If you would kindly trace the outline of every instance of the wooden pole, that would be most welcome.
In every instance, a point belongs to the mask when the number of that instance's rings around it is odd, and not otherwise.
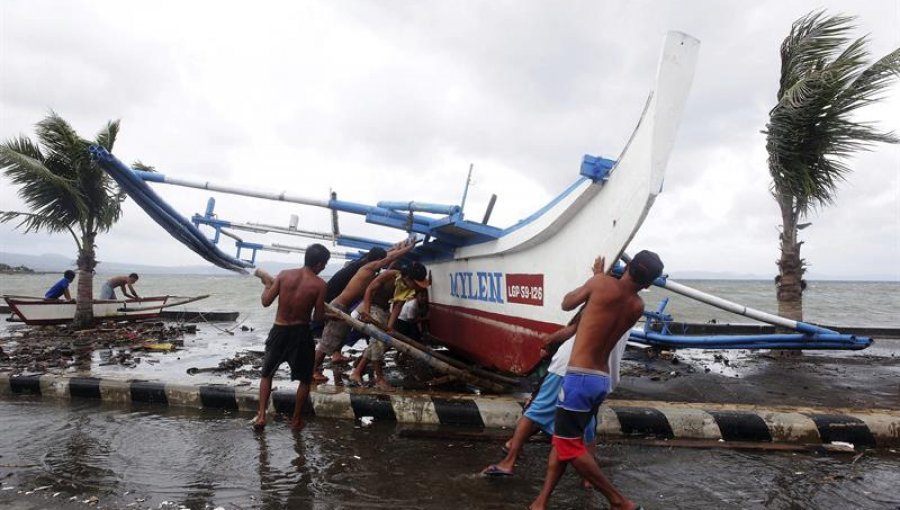
[[[431,353],[420,350],[389,335],[374,325],[363,322],[353,318],[339,309],[327,303],[326,308],[336,317],[346,322],[353,328],[366,333],[371,337],[413,358],[424,362],[443,373],[456,376],[460,380],[481,388],[500,393],[509,390],[506,386],[484,378],[476,376],[470,372],[451,365],[437,358]]]

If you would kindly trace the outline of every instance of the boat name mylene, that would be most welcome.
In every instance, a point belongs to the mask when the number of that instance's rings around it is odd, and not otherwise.
[[[457,298],[499,303],[504,303],[503,296],[503,272],[455,272],[450,274],[450,295]]]
[[[450,295],[457,298],[498,303],[504,303],[504,274],[500,272],[452,272],[450,276]],[[511,303],[519,303],[539,306],[543,306],[543,274],[507,274],[505,288],[507,301]]]

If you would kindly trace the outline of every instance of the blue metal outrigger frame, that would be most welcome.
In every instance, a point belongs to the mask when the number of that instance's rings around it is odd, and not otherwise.
[[[331,234],[316,233],[262,224],[239,224],[218,219],[213,212],[214,200],[210,199],[205,215],[196,215],[189,221],[175,211],[147,185],[146,181],[163,183],[253,197],[324,207],[332,210],[364,215],[367,222],[403,230],[411,235],[422,234],[425,242],[414,250],[415,256],[423,260],[444,260],[451,257],[455,248],[502,237],[535,220],[547,209],[570,193],[584,180],[602,181],[607,178],[614,161],[585,156],[579,180],[544,208],[505,230],[465,220],[460,206],[452,206],[411,202],[380,202],[375,206],[337,200],[335,195],[324,201],[215,185],[171,179],[159,173],[137,171],[129,168],[102,147],[93,146],[90,153],[100,165],[138,205],[172,236],[215,265],[231,270],[244,273],[253,266],[258,250],[303,251],[303,248],[275,244],[267,245],[246,242],[227,230],[232,228],[260,232],[277,232],[329,240],[341,245],[366,251],[376,246],[387,247],[392,243],[338,234],[336,223]],[[673,335],[668,326],[672,319],[665,311],[668,300],[664,300],[656,310],[645,312],[647,320],[642,331],[637,329],[631,331],[631,339],[640,343],[671,348],[736,349],[864,349],[872,344],[872,338],[843,334],[811,324],[795,321],[749,308],[699,291],[660,277],[653,284],[724,310],[790,330],[796,333],[752,335]],[[237,258],[226,255],[216,246],[223,234],[236,240]],[[200,225],[210,226],[216,231],[212,240],[199,230]],[[250,261],[240,258],[242,248],[251,250]],[[423,217],[415,212],[446,215],[439,218]],[[347,258],[357,258],[359,253],[340,254]],[[613,271],[621,274],[625,267],[618,265]],[[660,325],[659,332],[652,329],[653,325]]]
[[[649,345],[670,348],[734,349],[784,349],[817,350],[833,349],[848,350],[862,350],[874,343],[872,338],[844,334],[815,325],[788,319],[750,308],[713,296],[672,281],[664,275],[654,281],[653,285],[730,312],[745,316],[780,327],[796,331],[796,333],[785,333],[750,335],[683,335],[673,334],[669,327],[673,320],[671,315],[664,313],[669,299],[664,297],[655,311],[645,311],[643,315],[646,319],[643,330],[633,329],[630,333],[630,340]],[[620,276],[624,270],[623,265],[617,265],[612,271]],[[627,256],[623,256],[623,260],[627,260]]]
[[[94,158],[135,200],[156,221],[190,248],[214,263],[231,270],[240,270],[254,263],[256,250],[279,248],[272,246],[246,244],[240,239],[237,247],[253,249],[253,261],[225,256],[213,246],[219,241],[222,227],[234,228],[235,224],[216,219],[210,210],[205,216],[195,215],[192,219],[194,225],[186,227],[184,218],[173,218],[171,214],[157,215],[159,208],[169,208],[145,183],[153,182],[326,208],[332,211],[362,215],[368,223],[405,231],[412,236],[418,236],[424,240],[414,251],[415,256],[424,262],[450,259],[457,248],[500,238],[536,220],[547,210],[570,194],[586,180],[597,182],[606,180],[615,164],[614,160],[585,155],[580,168],[580,174],[574,183],[548,204],[530,216],[505,229],[466,220],[461,205],[447,205],[416,202],[378,202],[375,206],[336,199],[334,195],[327,201],[291,195],[286,192],[274,193],[221,185],[208,182],[197,182],[168,177],[162,173],[136,170],[129,168],[102,147],[92,146],[91,151]],[[383,247],[393,244],[375,240],[345,236],[334,232],[325,238],[338,244],[366,251],[376,246]],[[199,239],[197,227],[202,224],[211,226],[216,230],[213,239]],[[444,215],[436,217],[416,213]]]

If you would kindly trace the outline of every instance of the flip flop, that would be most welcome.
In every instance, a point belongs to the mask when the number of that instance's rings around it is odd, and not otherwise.
[[[495,464],[488,467],[481,472],[482,476],[493,477],[509,477],[513,476],[513,472],[504,470]]]

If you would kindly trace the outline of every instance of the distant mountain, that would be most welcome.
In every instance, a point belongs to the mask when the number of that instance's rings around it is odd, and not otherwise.
[[[36,271],[56,271],[61,272],[75,267],[75,259],[71,259],[63,256],[54,254],[34,255],[30,255],[16,254],[0,252],[0,262],[12,266],[24,265]]]

